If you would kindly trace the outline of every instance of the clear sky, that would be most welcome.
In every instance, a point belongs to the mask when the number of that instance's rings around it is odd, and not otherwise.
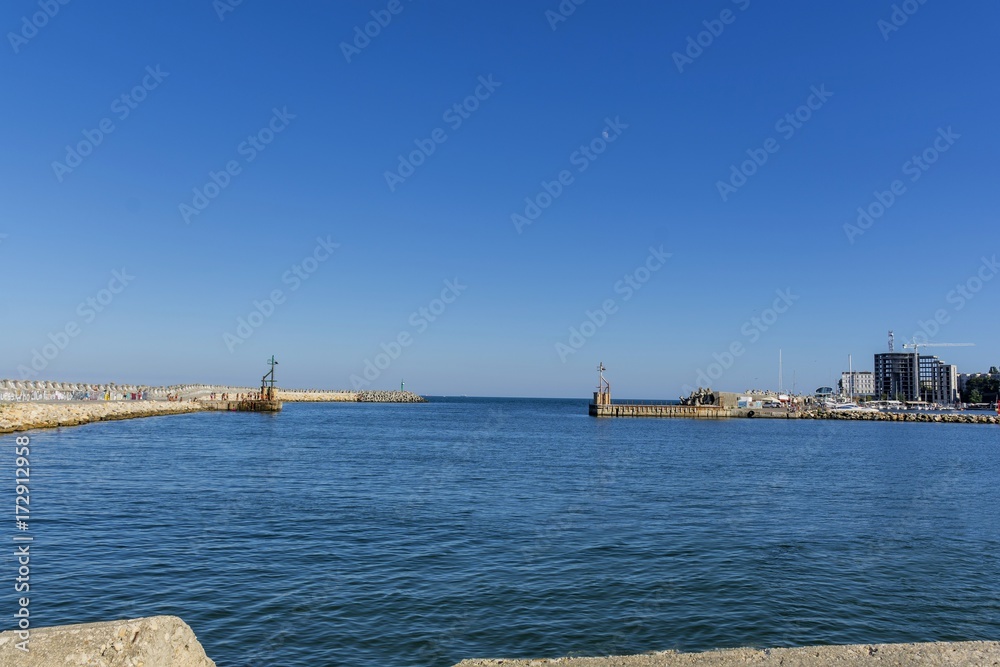
[[[898,345],[925,329],[936,342],[977,344],[932,351],[967,373],[1000,363],[1000,269],[995,264],[1000,141],[996,123],[999,4],[985,0],[815,3],[750,0],[621,3],[597,0],[479,2],[347,1],[332,3],[188,0],[167,3],[10,0],[0,10],[0,72],[6,93],[0,166],[0,376],[74,381],[255,383],[276,354],[279,384],[291,387],[406,387],[423,394],[589,396],[603,360],[616,397],[674,398],[704,372],[718,389],[777,388],[780,349],[786,389],[810,390],[835,381],[853,354],[854,369],[869,369],[894,328]]]

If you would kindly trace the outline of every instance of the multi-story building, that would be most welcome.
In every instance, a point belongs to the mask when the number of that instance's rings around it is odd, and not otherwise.
[[[947,404],[957,402],[959,397],[959,387],[957,369],[954,365],[945,364],[936,357],[904,352],[876,353],[874,375],[875,395],[889,399],[909,401],[923,401]]]
[[[890,352],[874,354],[874,378],[876,397],[897,400],[916,400],[919,395],[915,354],[906,352]]]
[[[873,372],[867,371],[854,371],[850,372],[843,372],[840,383],[841,390],[841,394],[845,396],[853,396],[859,398],[872,397],[876,396],[875,383],[875,376]]]
[[[920,355],[920,394],[921,400],[934,403],[945,404],[951,404],[959,401],[959,390],[956,366],[943,363],[935,356],[926,356]]]

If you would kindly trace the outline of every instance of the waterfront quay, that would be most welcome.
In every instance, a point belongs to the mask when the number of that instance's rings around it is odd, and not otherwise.
[[[282,402],[277,400],[257,399],[244,399],[234,400],[216,400],[202,401],[201,403],[206,410],[216,410],[234,412],[276,412],[281,411],[283,406]]]
[[[950,412],[945,414],[928,411],[906,412],[868,410],[840,410],[823,407],[806,408],[797,404],[788,404],[777,407],[751,407],[743,395],[727,392],[716,392],[710,389],[700,389],[678,403],[659,401],[613,401],[609,382],[603,377],[604,364],[598,368],[601,373],[598,387],[588,408],[589,416],[601,418],[607,417],[720,419],[737,418],[785,419],[821,419],[940,423],[1000,424],[1000,416],[984,412]]]
[[[592,402],[589,406],[589,415],[596,417],[675,417],[705,419],[714,419],[738,417],[745,417],[747,410],[727,409],[717,406],[697,406],[657,403],[626,402],[614,403],[610,401],[606,403]]]
[[[984,412],[979,413],[973,412],[941,414],[926,412],[882,412],[825,410],[821,409],[791,410],[784,408],[726,408],[719,406],[692,406],[672,404],[625,402],[599,405],[594,403],[589,404],[589,414],[594,417],[677,418],[712,419],[746,418],[761,419],[808,419],[937,423],[1000,424],[1000,417]]]

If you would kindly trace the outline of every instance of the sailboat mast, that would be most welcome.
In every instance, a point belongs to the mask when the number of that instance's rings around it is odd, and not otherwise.
[[[853,404],[854,398],[854,380],[852,359],[852,355],[849,353],[849,368],[850,400]]]
[[[781,395],[783,388],[783,382],[782,355],[782,351],[783,350],[779,349],[779,378],[778,391]]]

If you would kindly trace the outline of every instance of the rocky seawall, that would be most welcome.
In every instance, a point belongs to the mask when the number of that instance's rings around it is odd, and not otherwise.
[[[279,390],[277,393],[277,399],[284,402],[357,402],[357,392],[349,391],[300,390],[299,390]]]
[[[798,418],[807,419],[818,419],[880,421],[939,423],[1000,424],[1000,416],[987,414],[961,413],[950,413],[942,414],[920,413],[872,412],[849,410],[843,411],[805,411],[800,414]]]
[[[334,391],[312,390],[280,390],[278,394],[278,400],[289,402],[368,402],[391,403],[421,403],[428,402],[424,398],[412,392],[406,391]]]
[[[362,391],[357,393],[357,402],[401,403],[423,403],[428,402],[423,397],[408,391]]]
[[[41,403],[25,402],[0,404],[0,433],[7,433],[46,428],[74,426],[93,422],[119,420],[163,415],[180,414],[202,411],[205,407],[195,402],[140,401],[112,402],[91,402],[63,402]]]

